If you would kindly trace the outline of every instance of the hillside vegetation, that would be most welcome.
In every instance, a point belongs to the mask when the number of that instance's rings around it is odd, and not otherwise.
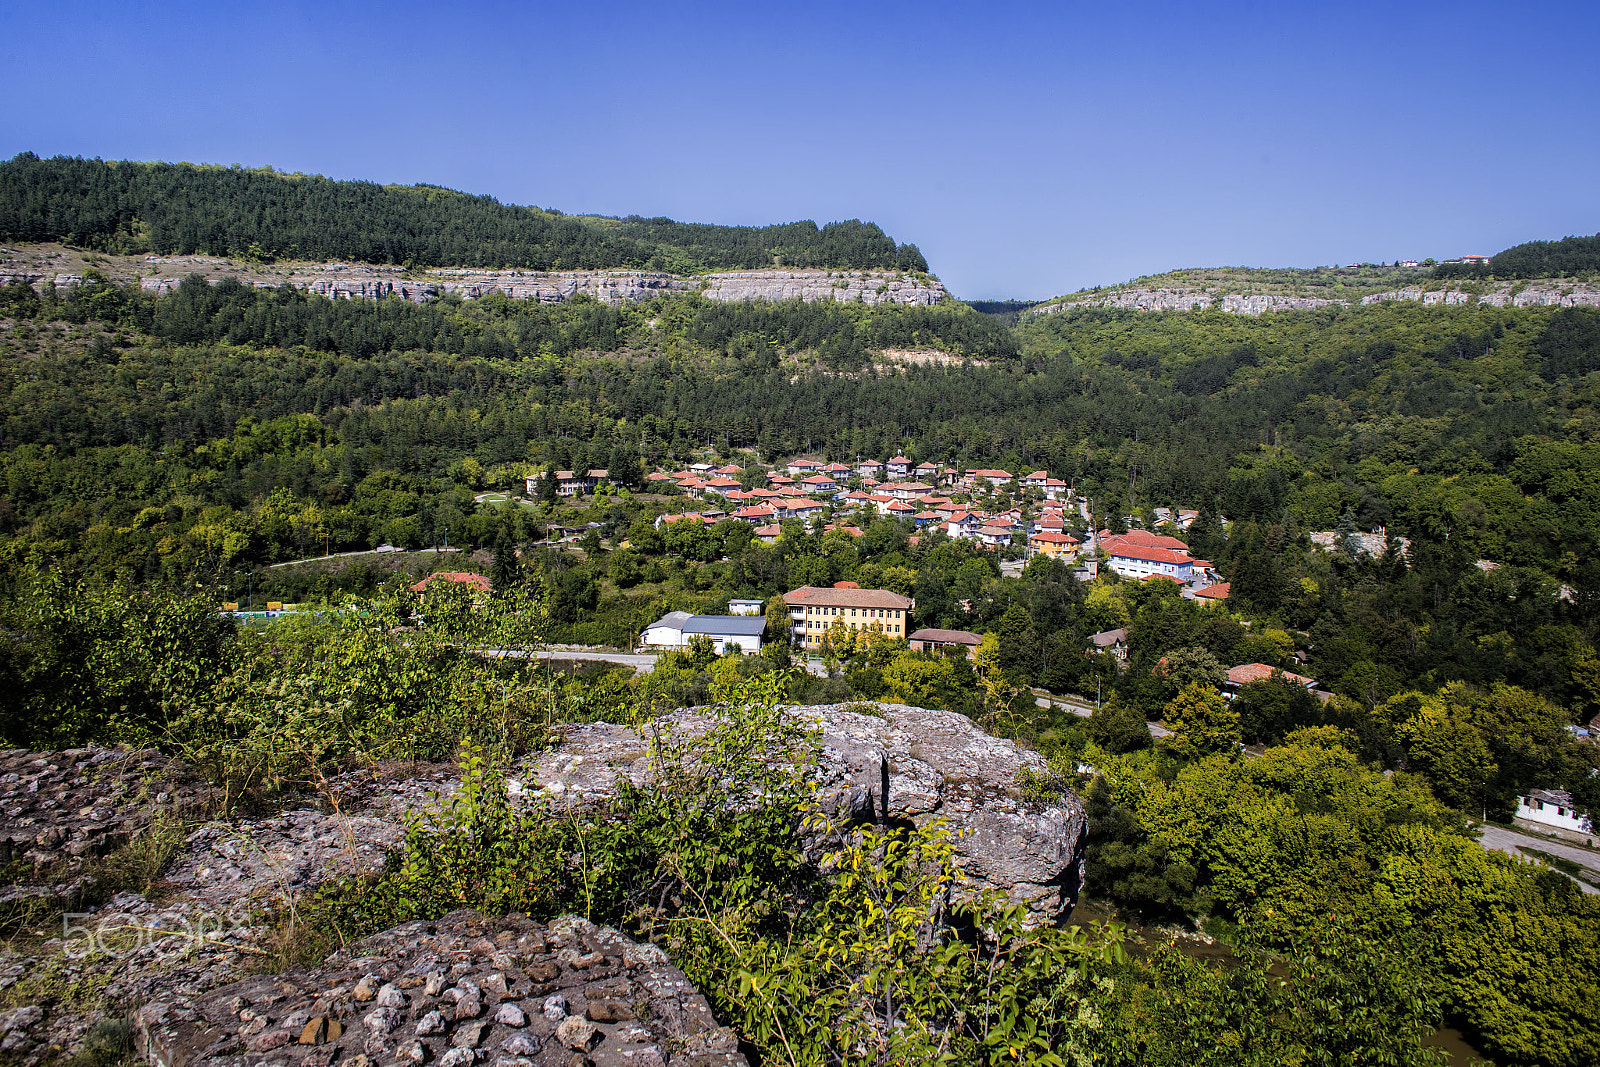
[[[0,165],[0,240],[61,241],[119,253],[203,254],[263,259],[348,260],[379,264],[556,270],[635,268],[683,273],[776,267],[928,269],[914,245],[898,245],[875,225],[854,220],[819,226],[807,221],[758,228],[682,223],[667,219],[576,217],[427,185],[405,187],[234,167],[37,157],[25,152]]]
[[[1147,1065],[1438,1062],[1419,1040],[1442,1022],[1456,1026],[1503,1067],[1591,1065],[1600,1048],[1579,1007],[1600,996],[1600,904],[1564,874],[1479,848],[1468,819],[1506,819],[1530,788],[1568,788],[1581,808],[1600,808],[1597,750],[1567,729],[1600,711],[1600,310],[1397,302],[1261,314],[1065,309],[1006,327],[1012,307],[717,302],[681,293],[623,306],[506,300],[360,301],[193,278],[161,297],[92,275],[71,289],[0,288],[0,739],[5,745],[155,744],[181,755],[242,807],[271,808],[338,767],[463,755],[464,787],[453,804],[408,827],[411,862],[330,886],[293,919],[305,953],[464,905],[547,917],[576,911],[660,940],[768,1063],[936,1062]],[[834,866],[800,870],[788,834],[817,808],[790,760],[749,758],[794,742],[776,707],[882,699],[948,709],[1040,751],[1052,773],[1015,782],[1019,798],[1082,795],[1089,815],[1088,892],[1131,917],[1203,931],[1239,950],[1224,967],[1161,950],[1131,959],[1116,928],[1028,933],[1000,901],[976,902],[960,930],[925,923],[952,872],[938,826],[838,837]],[[1002,572],[1022,546],[996,550],[868,511],[782,524],[769,545],[745,522],[681,517],[702,504],[645,475],[700,461],[736,462],[747,485],[800,452],[841,462],[894,456],[1062,478],[1101,525],[1155,525],[1155,506],[1197,508],[1185,541],[1231,582],[1223,605],[1184,599],[1172,583],[1080,578],[1045,556]],[[839,631],[822,678],[793,666],[787,646],[718,659],[708,645],[665,656],[647,676],[598,666],[575,676],[470,651],[550,641],[624,645],[667,610],[722,613],[732,597],[761,599],[781,626],[785,590],[845,581],[915,597],[913,624],[982,633],[976,659],[913,653],[905,641]],[[613,808],[516,816],[505,776],[561,722],[640,722],[664,709],[720,702],[730,722],[661,792],[632,791]],[[218,616],[216,604],[250,597],[318,607],[258,629]],[[1226,669],[1255,662],[1314,677],[1328,699],[1270,677],[1221,699]],[[408,587],[427,568],[487,570],[491,590]],[[975,490],[969,504],[1036,514],[1039,499],[1017,485]],[[593,494],[558,500],[550,470],[609,470]],[[1087,719],[1035,703],[1034,686],[1096,703]],[[1126,629],[1125,658],[1088,652],[1093,633]],[[949,363],[894,364],[885,349],[947,352]],[[305,561],[387,542],[411,553]],[[1348,534],[1381,527],[1381,552],[1352,550]],[[1391,267],[1328,285],[1393,286]],[[322,181],[218,170],[245,183]],[[1332,552],[1312,546],[1312,530],[1342,532]],[[149,239],[117,222],[106,241]],[[1145,723],[1158,717],[1173,733],[1157,745]]]

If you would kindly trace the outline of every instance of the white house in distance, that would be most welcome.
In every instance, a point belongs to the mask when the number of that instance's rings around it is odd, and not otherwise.
[[[1532,789],[1527,795],[1518,797],[1518,805],[1513,821],[1515,825],[1535,831],[1569,839],[1581,844],[1592,844],[1596,835],[1591,818],[1576,808],[1574,798],[1565,790]]]
[[[748,616],[701,616],[675,610],[645,628],[641,636],[641,644],[657,648],[685,648],[692,637],[703,635],[711,638],[715,652],[719,655],[735,650],[743,654],[760,653],[761,638],[765,628],[765,617],[759,614]]]

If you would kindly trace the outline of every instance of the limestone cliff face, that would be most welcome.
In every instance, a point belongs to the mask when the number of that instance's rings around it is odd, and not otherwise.
[[[267,287],[285,283],[333,298],[376,299],[394,297],[420,303],[451,293],[470,300],[497,293],[512,298],[559,304],[582,293],[612,305],[642,301],[663,293],[700,291],[706,299],[721,301],[769,301],[786,300],[858,302],[868,304],[934,305],[947,294],[940,282],[887,271],[771,270],[730,272],[693,276],[637,271],[568,271],[564,272],[444,270],[416,273],[388,267],[333,264],[297,269],[286,276],[250,280],[252,284]],[[162,274],[140,278],[142,289],[166,294],[180,283],[182,273]]]
[[[1363,298],[1361,303],[1366,304],[1395,300],[1419,300],[1426,305],[1439,304],[1447,305],[1466,304],[1474,302],[1502,307],[1560,306],[1564,307],[1583,306],[1600,307],[1600,288],[1584,283],[1563,284],[1556,280],[1544,280],[1525,285],[1520,289],[1511,285],[1501,285],[1479,295],[1457,290],[1424,291],[1412,288],[1374,294]]]
[[[1050,314],[1072,308],[1101,307],[1156,311],[1188,311],[1216,309],[1235,314],[1258,315],[1272,311],[1349,305],[1349,301],[1264,293],[1230,293],[1198,288],[1167,288],[1147,289],[1127,288],[1041,306],[1031,310],[1031,314]],[[1556,279],[1517,284],[1503,283],[1482,292],[1459,289],[1426,290],[1415,286],[1360,297],[1361,305],[1400,300],[1418,301],[1426,305],[1451,306],[1478,303],[1504,307],[1559,306],[1600,306],[1600,287],[1590,283],[1566,283]]]

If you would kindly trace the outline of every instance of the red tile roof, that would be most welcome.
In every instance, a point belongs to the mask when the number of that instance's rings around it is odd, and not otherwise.
[[[905,610],[912,606],[913,600],[885,590],[846,589],[803,586],[784,595],[785,602],[791,605],[813,605],[859,608],[872,608]]]
[[[1261,663],[1253,663],[1232,667],[1227,673],[1228,682],[1241,686],[1250,683],[1269,679],[1276,675],[1287,681],[1304,685],[1309,687],[1316,684],[1314,679],[1287,672]]]
[[[1230,590],[1230,583],[1224,582],[1196,590],[1194,594],[1196,598],[1202,598],[1212,600],[1222,600],[1228,598]]]
[[[1192,559],[1184,552],[1169,550],[1170,549],[1122,545],[1117,547],[1107,547],[1106,552],[1113,557],[1179,565],[1193,563]]]
[[[1101,531],[1100,540],[1109,553],[1114,545],[1125,545],[1150,548],[1163,548],[1175,551],[1187,552],[1187,544],[1176,538],[1140,530],[1132,530],[1125,534],[1112,534],[1106,531]]]

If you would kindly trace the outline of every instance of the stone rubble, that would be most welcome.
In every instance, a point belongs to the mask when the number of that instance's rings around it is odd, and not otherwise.
[[[149,1062],[201,1067],[236,1067],[271,1063],[289,1067],[373,1067],[397,1063],[523,1067],[590,1065],[594,1067],[745,1067],[736,1034],[716,1023],[705,1000],[660,950],[572,916],[542,926],[517,915],[498,919],[460,910],[434,922],[408,923],[353,944],[316,968],[248,978],[198,995],[175,985],[138,1011],[139,1035]]]

